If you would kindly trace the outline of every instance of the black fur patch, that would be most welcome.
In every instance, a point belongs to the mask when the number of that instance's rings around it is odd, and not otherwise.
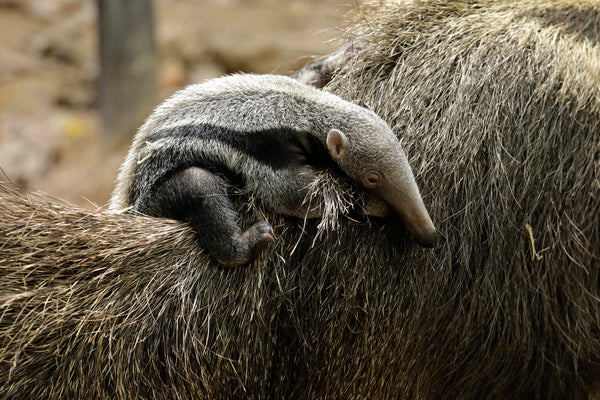
[[[140,210],[144,209],[144,205],[140,203],[146,201],[146,197],[165,181],[175,174],[190,167],[199,167],[207,170],[224,179],[234,186],[243,187],[245,184],[242,174],[238,171],[231,171],[226,164],[213,159],[203,158],[199,158],[194,154],[183,151],[185,146],[177,146],[177,142],[167,149],[153,150],[151,156],[136,166],[135,178],[131,188],[130,200],[136,210]],[[180,141],[190,140],[178,138]]]
[[[242,171],[233,171],[224,163],[208,156],[203,157],[185,150],[190,141],[215,140],[225,143],[238,150],[247,154],[258,162],[276,170],[303,164],[313,165],[322,168],[338,168],[329,155],[323,144],[312,134],[291,129],[271,129],[254,132],[241,132],[205,124],[181,126],[160,131],[150,136],[147,140],[149,144],[168,137],[172,142],[168,148],[151,150],[151,155],[136,167],[135,178],[131,188],[130,201],[137,210],[143,208],[140,202],[174,174],[190,167],[199,167],[205,169],[222,178],[234,186],[245,187]]]
[[[324,145],[312,134],[287,128],[279,129],[266,129],[261,131],[241,132],[221,127],[205,124],[193,125],[180,126],[158,132],[147,138],[150,143],[166,138],[172,138],[192,140],[216,140],[227,144],[239,151],[247,154],[259,162],[276,170],[289,167],[293,162],[328,167],[331,161]]]

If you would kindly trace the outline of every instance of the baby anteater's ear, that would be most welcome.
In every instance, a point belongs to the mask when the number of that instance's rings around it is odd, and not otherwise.
[[[348,152],[348,142],[346,137],[344,133],[339,130],[335,129],[331,129],[328,134],[327,139],[327,147],[330,154],[334,161],[338,162],[347,156]]]

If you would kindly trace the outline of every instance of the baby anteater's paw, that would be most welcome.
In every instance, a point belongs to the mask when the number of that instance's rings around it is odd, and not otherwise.
[[[254,224],[243,233],[238,240],[240,247],[247,249],[248,258],[248,262],[258,257],[258,256],[267,245],[269,241],[273,241],[274,239],[272,226],[267,221],[259,221]]]
[[[274,240],[273,230],[270,224],[265,221],[260,221],[255,223],[236,238],[235,245],[234,255],[228,259],[224,259],[224,257],[219,257],[222,263],[228,265],[241,265],[246,264],[256,258],[267,245],[269,241]]]

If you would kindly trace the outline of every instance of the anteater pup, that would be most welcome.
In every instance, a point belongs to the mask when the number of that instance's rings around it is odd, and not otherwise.
[[[254,258],[273,237],[272,226],[265,221],[257,222],[242,232],[237,222],[238,217],[228,195],[228,188],[234,185],[250,192],[268,208],[278,213],[302,218],[322,216],[323,210],[307,201],[308,186],[315,181],[318,166],[337,168],[372,192],[398,213],[418,243],[428,247],[433,245],[436,232],[421,197],[405,154],[397,138],[384,121],[371,111],[289,78],[281,76],[237,74],[208,81],[182,90],[159,106],[140,129],[121,169],[111,201],[112,210],[133,209],[147,215],[171,218],[188,222],[197,233],[202,246],[224,265],[245,264]]]

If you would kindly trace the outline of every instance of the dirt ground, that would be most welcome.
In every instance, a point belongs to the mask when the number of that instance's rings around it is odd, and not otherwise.
[[[20,186],[44,191],[74,203],[94,208],[108,200],[117,171],[127,149],[126,145],[110,148],[103,143],[97,109],[97,86],[99,71],[97,49],[96,0],[0,0],[0,169],[0,180],[9,179]],[[180,87],[209,78],[239,71],[287,74],[310,61],[309,57],[327,54],[337,46],[331,39],[339,35],[338,27],[343,26],[349,12],[358,6],[355,0],[155,0],[156,35],[159,52],[159,101]]]

